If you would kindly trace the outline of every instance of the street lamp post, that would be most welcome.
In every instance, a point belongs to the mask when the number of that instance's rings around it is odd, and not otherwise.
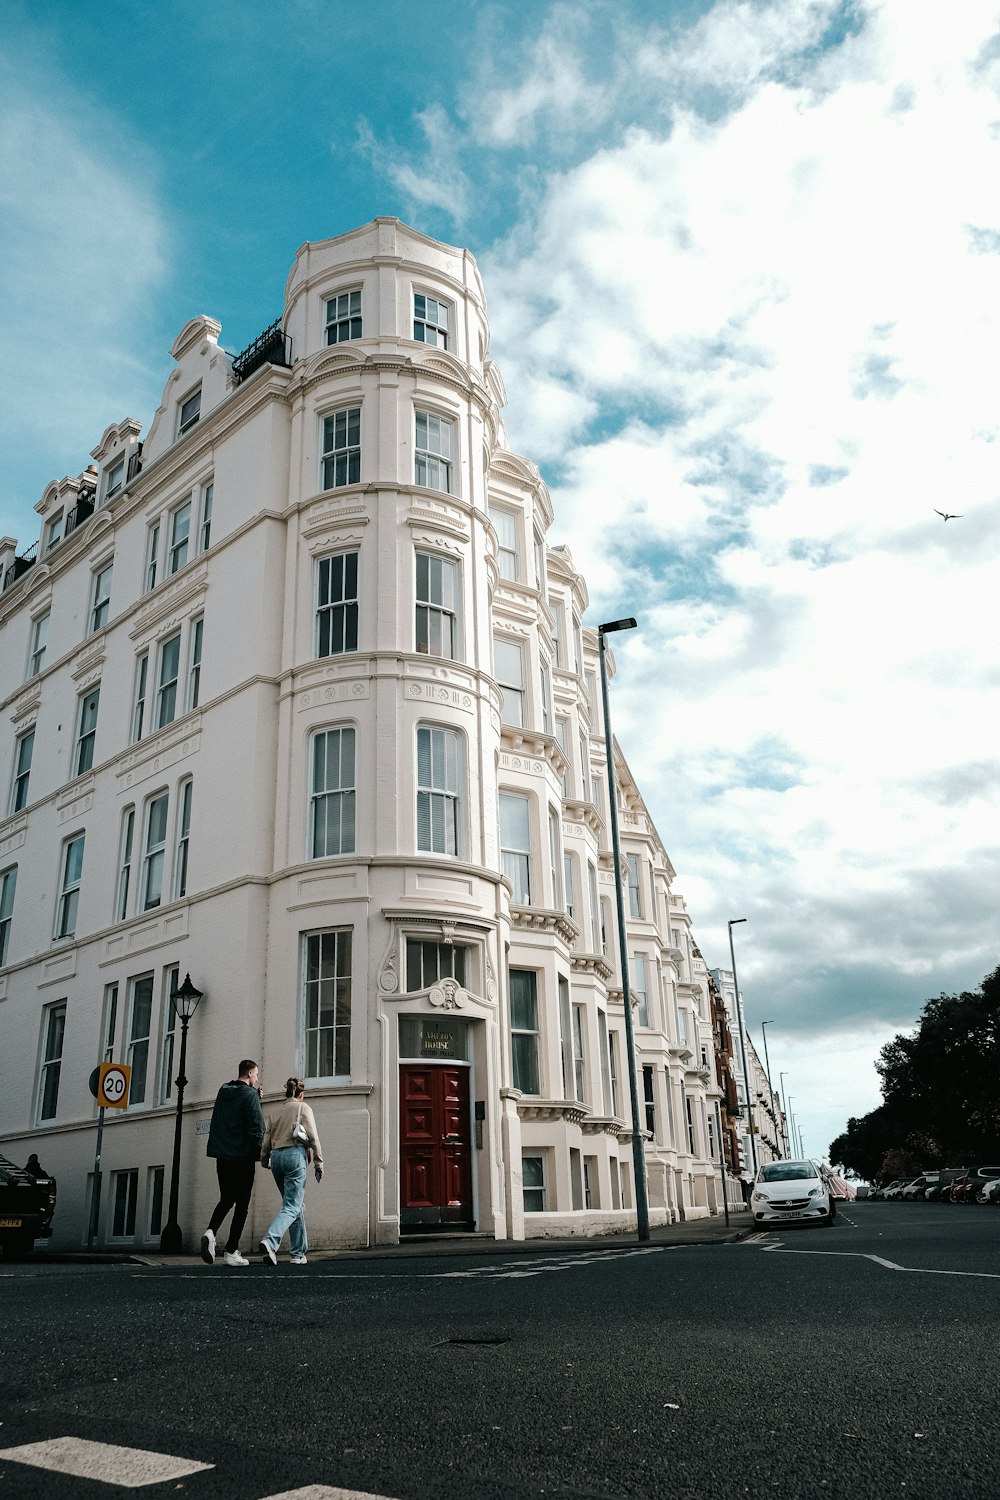
[[[783,1071],[779,1073],[779,1079],[782,1103],[781,1105],[782,1115],[782,1130],[784,1141],[784,1149],[787,1157],[790,1151],[790,1146],[787,1125],[787,1107],[786,1086],[785,1081],[787,1074]]]
[[[747,1107],[753,1176],[756,1178],[758,1166],[754,1130],[753,1115],[750,1094],[750,1083],[746,1052],[745,1035],[736,968],[732,928],[736,925],[746,922],[746,918],[727,920],[734,989],[734,1000],[737,1018]]]
[[[167,1222],[161,1231],[160,1250],[166,1253],[179,1253],[182,1248],[183,1236],[178,1221],[178,1203],[183,1101],[184,1091],[187,1081],[185,1074],[187,1033],[189,1022],[204,994],[193,985],[188,972],[182,985],[171,991],[170,1000],[181,1023],[181,1043],[178,1075],[176,1080],[177,1100],[173,1147],[172,1168]]]
[[[629,978],[628,951],[622,877],[622,859],[617,807],[617,798],[606,662],[606,634],[637,628],[635,618],[626,618],[598,625],[600,671],[602,692],[611,827],[627,1052],[631,1101],[633,1158],[638,1237],[641,1242],[650,1238],[644,1140],[641,1125]]]
[[[767,1044],[766,1031],[767,1026],[774,1023],[770,1021],[766,1021],[761,1023],[765,1055],[765,1060],[767,1077],[772,1109],[774,1102],[774,1094],[769,1065],[769,1060]],[[776,1124],[776,1143],[778,1133]]]

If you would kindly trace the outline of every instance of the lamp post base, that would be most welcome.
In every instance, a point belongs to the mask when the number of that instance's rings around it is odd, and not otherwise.
[[[178,1254],[182,1252],[183,1246],[182,1230],[176,1222],[170,1222],[163,1227],[160,1238],[160,1252],[170,1254]]]

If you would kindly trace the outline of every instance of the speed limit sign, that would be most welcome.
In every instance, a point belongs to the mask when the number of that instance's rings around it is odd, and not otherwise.
[[[131,1073],[131,1067],[125,1064],[103,1063],[100,1068],[97,1097],[97,1101],[100,1107],[127,1108]]]

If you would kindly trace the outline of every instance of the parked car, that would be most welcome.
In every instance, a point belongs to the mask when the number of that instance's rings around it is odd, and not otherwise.
[[[948,1200],[952,1203],[961,1203],[966,1201],[966,1193],[970,1184],[970,1180],[968,1174],[964,1173],[960,1176],[952,1181],[948,1195]]]
[[[21,1257],[31,1251],[36,1239],[50,1236],[56,1200],[56,1181],[45,1174],[19,1167],[0,1154],[0,1243],[6,1258]]]
[[[968,1202],[984,1202],[983,1192],[987,1185],[1000,1179],[1000,1166],[979,1166],[970,1169],[967,1175],[966,1186],[962,1200]]]
[[[935,1196],[937,1201],[948,1202],[952,1201],[952,1189],[955,1182],[961,1180],[966,1174],[966,1168],[947,1168],[941,1170],[939,1177],[938,1190]]]
[[[810,1160],[785,1160],[766,1163],[760,1167],[752,1190],[750,1202],[756,1224],[763,1224],[793,1221],[832,1224],[836,1213],[834,1201],[816,1163]]]
[[[939,1172],[928,1172],[915,1179],[904,1187],[901,1195],[904,1200],[917,1201],[923,1200],[929,1189],[938,1185],[939,1179]]]
[[[981,1194],[981,1201],[998,1205],[1000,1205],[1000,1178],[997,1178],[985,1184]]]
[[[888,1184],[882,1196],[886,1200],[895,1200],[900,1196],[903,1190],[909,1183],[913,1179],[905,1178],[898,1178]]]

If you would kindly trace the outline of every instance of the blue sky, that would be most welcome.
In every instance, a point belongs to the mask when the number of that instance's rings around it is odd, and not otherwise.
[[[389,213],[477,254],[489,298],[494,352],[507,383],[510,446],[538,461],[554,493],[554,541],[567,541],[591,583],[592,619],[635,613],[641,629],[620,646],[614,723],[671,855],[709,965],[727,964],[726,917],[741,915],[739,972],[752,1028],[769,1019],[772,1059],[790,1074],[808,1150],[821,1151],[848,1117],[878,1102],[871,1062],[883,1040],[913,1024],[926,997],[974,985],[999,960],[1000,768],[995,742],[1000,386],[1000,2],[914,8],[910,0],[630,0],[521,4],[292,0],[38,5],[8,0],[0,20],[0,292],[7,334],[0,347],[1,531],[29,544],[38,531],[32,508],[49,479],[80,471],[107,424],[130,414],[147,424],[160,398],[173,337],[193,314],[212,313],[236,352],[280,312],[284,281],[297,247]],[[944,526],[934,507],[963,514]]]

